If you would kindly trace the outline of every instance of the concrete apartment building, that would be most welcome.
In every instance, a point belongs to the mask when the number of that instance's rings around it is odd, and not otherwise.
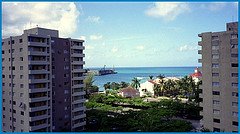
[[[2,40],[2,127],[4,132],[36,132],[43,131],[47,132],[56,131],[83,131],[86,123],[85,118],[86,117],[84,103],[85,101],[84,94],[85,96],[83,80],[84,78],[83,73],[84,71],[83,66],[85,62],[83,60],[84,55],[83,52],[84,48],[83,43],[85,41],[68,38],[59,38],[58,31],[36,27],[32,29],[26,30],[25,29],[23,35],[7,38]]]
[[[198,35],[202,39],[198,44],[203,48],[197,52],[202,55],[202,59],[199,59],[199,62],[202,63],[202,84],[200,87],[201,91],[200,98],[202,98],[200,105],[203,109],[200,113],[203,116],[202,121],[203,127],[208,129],[211,131],[218,131],[233,132],[238,131],[238,22],[231,23],[227,23],[226,27],[226,31],[220,32],[210,32],[202,33]]]

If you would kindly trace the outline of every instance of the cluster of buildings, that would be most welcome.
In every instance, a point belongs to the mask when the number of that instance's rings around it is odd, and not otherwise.
[[[24,30],[23,35],[7,38],[2,40],[2,127],[4,132],[31,132],[78,131],[85,131],[86,119],[84,101],[85,103],[85,94],[83,81],[84,79],[83,73],[86,71],[83,68],[85,55],[83,53],[84,48],[82,40],[67,38],[60,38],[57,30],[46,29],[37,27],[32,29]],[[203,48],[197,52],[203,56],[198,62],[202,63],[202,68],[196,69],[194,74],[190,75],[197,81],[202,79],[202,84],[200,87],[200,94],[202,111],[200,113],[203,117],[201,121],[203,127],[212,131],[238,132],[238,22],[227,23],[227,30],[222,32],[208,32],[199,34],[201,41],[197,44]],[[141,84],[139,92],[130,87],[120,90],[119,95],[129,97],[143,96],[147,94],[154,95],[154,85],[160,82],[157,80],[150,80]]]

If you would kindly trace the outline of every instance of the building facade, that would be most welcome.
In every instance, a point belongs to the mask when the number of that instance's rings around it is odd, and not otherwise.
[[[227,23],[226,28],[228,30],[221,32],[210,32],[202,33],[198,35],[202,40],[197,43],[203,48],[197,52],[202,55],[202,59],[199,59],[199,62],[202,63],[202,84],[200,87],[200,98],[202,98],[202,102],[200,104],[202,110],[200,113],[203,117],[201,121],[204,129],[205,128],[211,131],[218,131],[233,132],[238,131],[238,25],[237,21],[232,23]]]
[[[59,38],[58,31],[36,27],[25,31],[21,36],[16,36],[8,38],[2,40],[2,119],[2,125],[3,131],[10,132],[35,132],[43,131],[47,132],[56,131],[83,131],[86,123],[85,118],[85,108],[83,104],[85,100],[84,97],[85,93],[83,89],[84,70],[83,67],[84,63],[83,58],[85,56],[83,53],[84,48],[83,44],[83,40],[79,40],[68,38]]]

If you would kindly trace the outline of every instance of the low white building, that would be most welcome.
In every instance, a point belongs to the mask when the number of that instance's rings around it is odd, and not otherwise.
[[[141,84],[140,85],[139,91],[140,93],[140,97],[148,96],[149,95],[154,96],[154,84],[158,84],[152,80],[150,80],[145,82]]]

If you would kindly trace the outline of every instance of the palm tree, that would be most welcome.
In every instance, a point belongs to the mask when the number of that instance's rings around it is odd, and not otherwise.
[[[161,85],[159,84],[154,84],[153,91],[154,89],[154,96],[159,96],[159,95],[161,91]]]
[[[150,81],[151,79],[152,81],[154,76],[150,75],[149,77]]]
[[[164,80],[165,76],[161,74],[156,77],[159,78],[160,90],[162,92],[161,95],[164,96],[165,83]]]
[[[108,82],[107,83],[103,85],[103,86],[105,90],[110,89],[111,84],[112,83]]]
[[[121,88],[125,88],[129,86],[129,83],[123,82],[124,81],[120,82],[120,86]]]
[[[138,89],[140,86],[140,80],[135,77],[135,78],[132,79],[132,85],[131,83],[132,87],[133,87],[138,90]]]

